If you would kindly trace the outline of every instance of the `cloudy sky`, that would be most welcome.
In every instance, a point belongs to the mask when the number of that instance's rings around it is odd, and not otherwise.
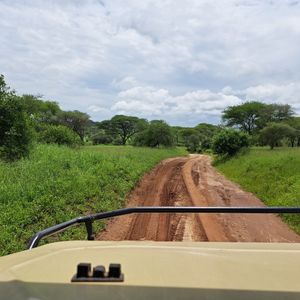
[[[235,105],[247,100],[259,100],[269,103],[290,103],[300,115],[300,1],[292,0],[143,0],[0,0],[0,73],[5,75],[7,83],[20,93],[42,94],[44,98],[58,101],[63,109],[72,110],[76,109],[86,112],[95,120],[107,119],[116,114],[134,115],[150,119],[165,119],[171,124],[192,126],[201,122],[219,123],[222,110],[229,105]]]

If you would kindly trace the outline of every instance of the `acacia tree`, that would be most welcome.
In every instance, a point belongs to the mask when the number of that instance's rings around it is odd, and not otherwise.
[[[262,111],[266,108],[266,104],[254,101],[252,102],[247,102],[243,104],[235,106],[230,106],[224,110],[222,118],[225,122],[227,126],[236,126],[249,134],[252,134],[257,125],[259,119]]]
[[[269,105],[272,107],[272,121],[278,122],[290,120],[294,114],[294,112],[291,106],[287,104],[283,105],[284,104],[273,104]]]
[[[147,121],[145,119],[141,119],[137,117],[131,116],[120,115],[116,115],[110,120],[105,120],[99,123],[98,127],[105,130],[106,134],[111,135],[114,139],[119,138],[121,141],[121,145],[125,145],[129,139],[133,137],[136,133],[140,132],[145,129],[147,125]]]
[[[237,127],[247,133],[251,135],[256,132],[260,129],[264,128],[269,122],[279,122],[290,119],[294,113],[290,105],[272,104],[265,104],[260,102],[254,101],[246,102],[240,105],[230,106],[223,111],[222,119],[225,121],[226,126]]]
[[[74,111],[61,111],[58,116],[59,120],[59,123],[68,127],[78,134],[82,142],[84,141],[85,129],[89,122],[89,118],[90,118],[88,114],[76,110]]]

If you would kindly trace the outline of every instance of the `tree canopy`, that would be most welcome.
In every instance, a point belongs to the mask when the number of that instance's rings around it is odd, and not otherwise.
[[[51,101],[43,101],[40,96],[37,96],[26,94],[22,96],[21,95],[20,99],[25,111],[31,119],[32,119],[37,122],[48,123],[57,123],[57,116],[60,111],[61,111],[59,106],[57,102]]]
[[[152,120],[145,130],[139,133],[136,137],[134,141],[134,144],[140,146],[158,147],[162,145],[163,146],[172,146],[174,143],[174,136],[173,136],[171,128],[165,121],[161,120]]]
[[[269,145],[272,150],[275,146],[279,146],[280,141],[284,138],[287,137],[294,135],[296,130],[288,125],[287,124],[277,123],[271,123],[261,130],[260,135],[261,140],[265,145]]]
[[[89,121],[89,115],[85,113],[76,110],[74,111],[61,111],[58,116],[59,123],[68,127],[80,136],[81,141],[84,141],[85,129]]]
[[[226,126],[236,127],[251,135],[258,130],[259,130],[266,126],[267,123],[272,122],[278,122],[290,119],[294,113],[290,105],[272,104],[267,104],[255,101],[247,102],[240,105],[230,106],[223,111],[222,118]]]
[[[230,106],[224,110],[222,118],[226,123],[227,126],[236,126],[249,134],[252,134],[254,130],[257,126],[262,111],[266,106],[265,104],[258,102],[255,101],[251,102],[247,102],[243,104],[235,106]]]
[[[147,125],[147,121],[145,119],[141,119],[137,117],[131,116],[120,115],[116,115],[110,120],[105,120],[99,123],[99,125],[98,125],[100,129],[104,129],[107,134],[111,135],[115,138],[119,138],[121,141],[121,145],[125,145],[127,141],[137,133],[145,129]]]

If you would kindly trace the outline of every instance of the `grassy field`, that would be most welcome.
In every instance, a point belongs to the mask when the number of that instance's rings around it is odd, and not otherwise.
[[[214,164],[218,169],[230,179],[240,184],[244,189],[253,193],[261,199],[267,206],[300,206],[300,148],[280,148],[272,150],[265,148],[257,148],[251,149],[249,153],[231,159],[225,162]],[[290,226],[300,234],[300,215],[284,215],[283,218]]]
[[[84,147],[78,150],[55,146],[38,145],[32,153],[29,159],[25,159],[12,164],[0,163],[0,254],[4,255],[25,249],[28,241],[33,234],[42,229],[78,216],[98,212],[112,210],[121,207],[127,194],[143,174],[164,158],[186,154],[185,150],[177,148],[171,149],[157,149],[116,146],[98,146]],[[85,238],[84,226],[75,228],[59,236],[63,239]],[[100,222],[96,222],[98,229],[102,226]]]

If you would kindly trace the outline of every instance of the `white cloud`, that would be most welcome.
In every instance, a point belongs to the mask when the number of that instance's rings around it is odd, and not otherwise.
[[[186,124],[199,123],[201,119],[205,119],[209,116],[219,116],[226,106],[239,104],[243,101],[235,95],[226,95],[225,93],[221,92],[216,93],[209,90],[198,90],[177,96],[171,95],[169,91],[164,89],[156,89],[150,86],[138,86],[118,93],[117,102],[112,107],[113,111],[118,114],[133,114],[150,119],[159,118],[163,118],[174,123],[174,121],[182,124],[181,120],[185,120]]]
[[[135,78],[131,76],[126,76],[128,77],[123,78],[120,80],[113,79],[112,86],[117,88],[118,89],[128,89],[136,86],[140,84],[139,83]]]
[[[263,101],[269,103],[273,103],[275,102],[285,104],[290,104],[296,109],[297,113],[300,113],[300,82],[293,82],[285,84],[279,85],[272,84],[260,85],[247,88],[243,91],[246,96],[246,99],[251,100],[255,99]]]
[[[173,123],[190,124],[204,120],[217,122],[223,108],[249,98],[292,104],[299,113],[300,51],[300,4],[295,0],[189,0],[185,1],[133,0],[88,0],[46,1],[38,0],[16,1],[0,0],[0,73],[4,73],[9,84],[21,93],[43,94],[45,98],[56,100],[66,109],[79,109],[90,113],[94,119],[109,118],[117,111],[159,118],[166,118]]]
[[[218,92],[214,92],[210,90],[201,89],[175,96],[171,94],[168,90],[162,89],[156,89],[150,86],[137,86],[119,92],[116,103],[111,108],[114,113],[123,114],[134,114],[142,117],[151,119],[164,117],[163,118],[173,123],[181,123],[181,120],[190,125],[198,123],[209,116],[220,116],[222,112],[227,106],[238,105],[246,101],[258,100],[267,103],[271,103],[290,104],[295,109],[296,113],[300,114],[300,103],[299,99],[300,91],[300,82],[283,85],[276,85],[270,84],[254,86],[241,90],[234,90],[231,86],[226,86]]]

